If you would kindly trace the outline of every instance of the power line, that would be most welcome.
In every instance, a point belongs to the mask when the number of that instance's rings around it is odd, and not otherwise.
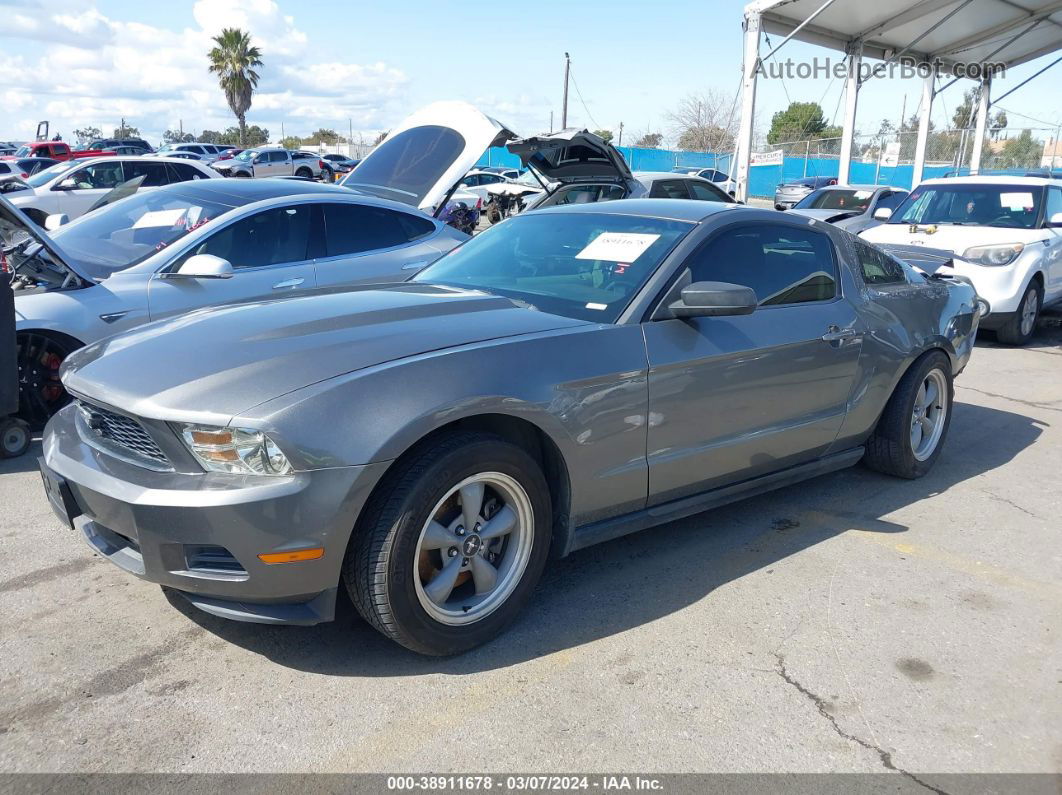
[[[993,104],[992,107],[1014,116],[1036,122],[1037,123],[1046,125],[1049,127],[1054,127],[1058,126],[1059,122],[1049,122],[1045,120],[1012,111],[1000,105]]]
[[[592,125],[598,129],[603,129],[596,121],[593,117],[584,101],[573,71],[570,71],[571,80],[581,104],[583,107]]]

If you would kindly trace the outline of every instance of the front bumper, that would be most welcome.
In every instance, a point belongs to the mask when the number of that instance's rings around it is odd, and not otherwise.
[[[152,471],[107,455],[82,440],[74,420],[73,404],[56,414],[45,429],[43,462],[48,470],[61,478],[79,516],[73,524],[95,551],[132,575],[178,590],[198,607],[219,616],[254,622],[311,624],[331,620],[345,551],[357,516],[386,464],[316,470],[282,477],[235,476],[222,473],[195,474]],[[318,547],[326,550],[321,558],[292,563],[266,564],[257,555]]]
[[[983,297],[991,308],[991,313],[982,325],[986,327],[993,327],[1004,322],[1006,317],[1016,312],[1033,273],[1037,270],[1039,264],[1038,251],[1025,252],[1015,261],[1005,266],[986,266],[974,264],[956,257],[952,261],[951,265],[941,269],[941,273],[954,273],[968,278],[975,288],[979,296]]]

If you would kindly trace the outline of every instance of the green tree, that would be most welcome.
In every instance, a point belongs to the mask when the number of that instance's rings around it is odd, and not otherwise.
[[[324,128],[320,128],[319,130],[301,139],[301,144],[337,144],[343,140],[339,134],[333,130]]]
[[[73,133],[76,139],[80,142],[85,142],[100,138],[102,135],[100,128],[93,126],[89,126],[84,128],[75,129]]]
[[[218,139],[212,143],[227,144],[248,148],[269,144],[269,131],[257,125],[249,125],[242,130],[234,125],[218,135]]]
[[[198,135],[197,142],[216,144],[221,143],[222,132],[206,129],[205,129]]]
[[[297,136],[286,136],[280,140],[280,145],[286,149],[295,150],[299,149],[302,144],[302,140]]]
[[[165,131],[163,135],[163,144],[194,142],[196,137],[189,133],[183,133],[179,130],[170,129]]]
[[[599,129],[593,131],[593,134],[601,138],[607,143],[611,143],[613,140],[613,133],[611,130]]]
[[[663,138],[662,133],[646,133],[633,144],[634,147],[641,148],[657,148],[661,145]]]
[[[122,126],[124,127],[115,128],[112,134],[112,138],[137,138],[142,137],[138,127],[128,125]]]
[[[953,125],[956,129],[963,129],[971,126],[976,113],[974,104],[977,100],[977,89],[971,89],[964,92],[963,99],[960,104],[956,107],[952,117]]]
[[[255,68],[262,66],[260,49],[251,45],[249,34],[236,28],[224,28],[218,36],[212,37],[217,46],[208,53],[210,61],[209,72],[216,74],[229,106],[239,122],[239,144],[245,146],[250,145],[247,136],[246,114],[252,103],[252,96],[260,78]]]
[[[733,150],[734,144],[734,137],[724,129],[716,125],[700,125],[689,127],[682,131],[678,139],[677,146],[679,150],[706,152],[712,151],[716,152]]]
[[[1042,142],[1033,138],[1031,130],[1025,128],[1018,137],[1007,140],[1001,152],[997,157],[993,167],[1002,169],[1011,168],[1033,168],[1039,166],[1044,147]]]
[[[814,102],[792,102],[786,110],[777,112],[773,115],[770,129],[767,136],[767,141],[772,144],[826,137],[823,133],[837,128],[828,129],[821,106]]]

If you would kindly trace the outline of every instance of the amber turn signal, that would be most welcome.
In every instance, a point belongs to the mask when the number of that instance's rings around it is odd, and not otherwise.
[[[276,553],[269,553],[259,554],[258,557],[262,562],[269,564],[279,564],[319,559],[324,555],[324,548],[312,548]]]

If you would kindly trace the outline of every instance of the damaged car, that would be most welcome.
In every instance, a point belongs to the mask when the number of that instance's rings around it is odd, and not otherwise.
[[[235,620],[274,624],[311,624],[331,620],[342,589],[373,628],[415,652],[439,656],[465,651],[496,637],[527,605],[550,558],[858,463],[904,479],[924,476],[941,455],[952,415],[953,381],[969,360],[981,313],[975,292],[966,281],[927,274],[829,224],[777,212],[714,202],[649,199],[551,207],[510,218],[448,253],[406,282],[231,305],[154,323],[75,351],[65,362],[61,380],[75,400],[52,417],[44,434],[41,470],[50,502],[63,523],[78,530],[94,551],[133,576],[163,585],[204,611]],[[461,142],[438,130],[409,138],[409,155]],[[398,191],[424,192],[410,177]]]

